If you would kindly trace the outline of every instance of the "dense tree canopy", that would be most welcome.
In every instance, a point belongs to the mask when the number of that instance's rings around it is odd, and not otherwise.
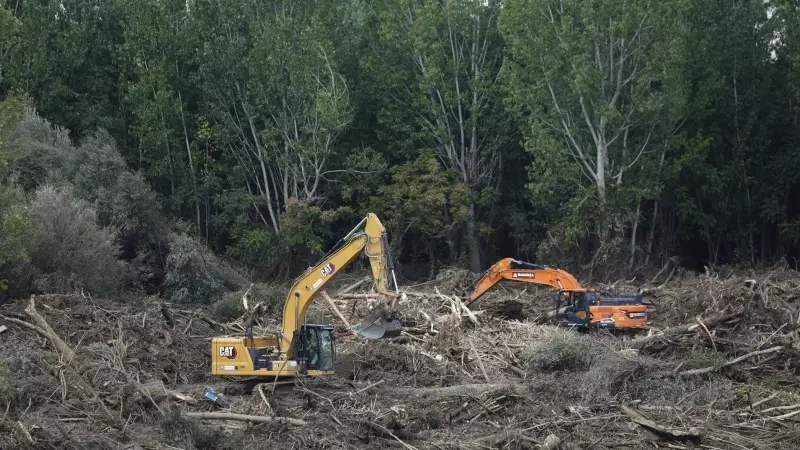
[[[586,275],[613,276],[663,263],[676,255],[690,268],[726,263],[768,263],[797,256],[800,245],[800,76],[793,63],[800,60],[800,6],[794,0],[674,1],[478,0],[242,0],[63,0],[59,2],[0,0],[0,280],[19,275],[53,281],[52,271],[91,287],[101,282],[70,266],[72,246],[57,261],[44,261],[41,252],[60,220],[80,219],[66,232],[85,237],[82,259],[119,258],[106,285],[137,286],[175,296],[185,295],[177,281],[211,252],[251,268],[255,278],[294,276],[322,254],[367,211],[376,212],[387,226],[402,274],[408,277],[428,276],[447,264],[482,271],[496,258],[511,256],[561,266]],[[55,208],[51,224],[36,225],[47,207]],[[202,293],[238,283],[219,281]]]

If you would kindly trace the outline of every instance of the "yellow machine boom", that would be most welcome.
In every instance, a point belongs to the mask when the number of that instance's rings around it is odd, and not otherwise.
[[[396,296],[397,287],[385,229],[377,217],[371,212],[324,257],[315,266],[308,269],[295,280],[283,305],[282,331],[273,336],[253,336],[249,328],[245,336],[233,337],[217,337],[212,340],[212,375],[260,376],[290,376],[298,373],[312,376],[332,374],[335,355],[335,340],[332,326],[305,324],[306,313],[312,299],[326,284],[346,267],[363,251],[368,257],[378,293],[390,296]],[[373,332],[370,337],[389,337],[385,335],[376,336]],[[395,292],[389,291],[391,282]]]

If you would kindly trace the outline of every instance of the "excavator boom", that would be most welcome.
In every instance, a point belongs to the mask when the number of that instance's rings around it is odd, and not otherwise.
[[[547,285],[560,290],[584,290],[574,276],[562,270],[542,265],[534,264],[509,258],[503,258],[493,265],[473,284],[474,289],[464,304],[468,306],[475,302],[494,286],[503,280],[519,281]]]
[[[281,352],[292,354],[295,332],[299,330],[312,297],[345,268],[363,251],[368,257],[378,293],[392,297],[396,296],[397,286],[391,261],[385,229],[376,216],[370,213],[315,266],[308,269],[294,282],[284,303],[283,314]],[[394,288],[394,292],[389,291],[390,277]],[[364,232],[357,231],[364,224]]]

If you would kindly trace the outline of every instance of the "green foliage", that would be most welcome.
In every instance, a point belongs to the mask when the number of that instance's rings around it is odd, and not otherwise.
[[[69,131],[61,127],[52,125],[49,121],[39,116],[33,108],[25,108],[22,118],[10,134],[7,146],[15,149],[16,159],[13,169],[12,174],[26,191],[32,191],[48,181],[58,183],[68,180],[70,173],[74,166],[72,159],[75,154],[75,149],[69,135]]]
[[[235,269],[212,253],[205,245],[189,236],[181,234],[173,234],[170,239],[169,246],[169,253],[166,263],[166,273],[164,283],[164,294],[171,302],[193,304],[208,304],[220,298],[226,292],[241,288],[244,284],[245,280]]]
[[[30,106],[31,101],[29,97],[20,93],[15,93],[0,101],[0,177],[4,178],[14,166],[18,155],[8,143],[11,133],[22,119],[25,109]]]
[[[461,223],[460,238],[450,252],[458,261],[463,253],[469,254],[470,268],[476,272],[483,269],[480,247],[481,235],[488,234],[490,226],[482,211],[491,208],[492,183],[498,178],[494,169],[502,156],[501,149],[508,143],[507,126],[498,79],[502,63],[502,43],[496,22],[502,9],[501,2],[454,1],[443,3],[436,1],[419,0],[406,3],[392,2],[376,2],[375,8],[379,26],[378,41],[380,47],[366,59],[380,85],[377,97],[391,93],[390,102],[384,102],[378,116],[379,123],[399,142],[388,144],[391,151],[411,152],[406,161],[411,163],[418,157],[421,149],[432,149],[444,168],[459,175],[450,179],[467,193],[467,220]]]
[[[399,254],[408,254],[414,257],[430,257],[433,264],[438,260],[446,260],[448,254],[452,255],[457,236],[469,217],[469,204],[467,187],[457,181],[458,175],[455,171],[443,170],[433,153],[425,152],[414,161],[391,168],[391,183],[378,188],[377,194],[371,201],[372,209],[380,213],[385,226],[390,231],[395,252]]]
[[[87,202],[76,197],[72,188],[68,186],[58,188],[46,185],[36,191],[35,196],[31,204],[30,213],[36,235],[30,251],[31,262],[41,274],[36,281],[38,289],[47,292],[72,292],[76,290],[85,289],[92,293],[112,297],[118,294],[128,277],[127,265],[118,259],[119,248],[115,241],[115,229],[99,227],[95,212]]]
[[[0,266],[10,263],[28,259],[29,253],[34,237],[34,233],[30,213],[23,195],[19,190],[0,185]]]
[[[565,371],[576,372],[588,370],[595,360],[598,350],[591,337],[578,334],[572,331],[557,329],[549,332],[547,336],[523,349],[519,357],[521,362],[527,370],[545,372]]]
[[[115,227],[124,238],[145,242],[151,242],[159,238],[159,234],[165,234],[164,222],[157,197],[140,175],[129,171],[117,147],[115,140],[104,130],[100,130],[92,136],[84,140],[77,149],[73,164],[74,169],[68,178],[74,183],[77,195],[93,204],[97,211],[100,225]]]
[[[219,321],[228,322],[241,317],[245,312],[242,300],[243,295],[248,291],[248,304],[251,309],[260,303],[263,306],[264,316],[269,317],[277,317],[281,314],[286,294],[286,287],[279,285],[257,283],[246,289],[243,288],[235,292],[231,292],[224,295],[222,299],[214,303],[209,310],[210,316]]]
[[[7,67],[14,52],[19,43],[19,39],[18,34],[20,26],[20,22],[13,14],[11,9],[0,3],[0,97],[5,91],[5,72],[8,70]],[[2,133],[2,128],[0,125],[0,136]],[[2,146],[2,139],[0,139],[0,146]]]
[[[193,239],[254,269],[255,278],[292,276],[316,260],[367,211],[376,212],[387,227],[404,276],[430,276],[443,266],[462,265],[479,272],[496,258],[511,256],[592,271],[604,265],[620,272],[678,255],[694,267],[717,262],[765,262],[800,252],[800,161],[798,124],[800,16],[793,1],[699,0],[606,2],[570,0],[447,1],[271,1],[174,0],[108,1],[64,0],[59,2],[29,1],[0,8],[0,183],[30,196],[44,185],[74,185],[74,195],[94,209],[98,225],[115,229],[122,258],[135,266],[139,285],[161,291],[170,227],[182,227]],[[0,207],[2,277],[13,291],[29,272],[24,263],[34,239],[27,235],[27,200],[16,198]],[[175,256],[167,295],[194,296],[179,286],[205,284],[182,269]],[[230,286],[213,280],[195,291],[207,301],[219,299]]]
[[[651,140],[668,140],[683,110],[686,86],[680,57],[686,38],[683,16],[686,2],[658,3],[643,1],[616,3],[569,1],[558,3],[521,0],[506,3],[500,21],[509,56],[504,71],[508,102],[516,113],[530,124],[523,132],[526,148],[532,156],[530,188],[533,202],[554,218],[560,235],[554,245],[576,249],[586,246],[581,240],[588,235],[595,236],[604,248],[617,223],[629,221],[631,213],[642,193],[637,191],[650,179],[641,177],[658,154],[648,149]],[[627,54],[637,56],[620,61]]]
[[[352,217],[349,207],[335,210],[326,210],[318,206],[290,199],[286,206],[286,210],[280,215],[281,231],[279,235],[264,227],[254,228],[242,224],[234,233],[235,242],[227,251],[231,257],[248,265],[263,273],[277,272],[285,274],[296,274],[313,263],[326,252],[325,244],[332,238],[331,225],[338,219],[344,217]]]

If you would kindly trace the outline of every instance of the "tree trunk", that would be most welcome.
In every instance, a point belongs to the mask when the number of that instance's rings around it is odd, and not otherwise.
[[[645,258],[645,266],[648,266],[651,256],[653,247],[653,243],[658,214],[659,204],[658,200],[655,200],[654,206],[653,215],[650,228],[648,235],[647,250]]]
[[[628,269],[631,270],[633,267],[635,261],[636,245],[636,240],[639,222],[640,211],[641,205],[641,201],[637,201],[636,211],[633,219],[632,230],[630,245],[630,257],[628,265]]]
[[[602,142],[597,144],[597,154],[596,163],[597,169],[595,175],[598,196],[601,212],[601,216],[599,226],[599,237],[601,248],[609,239],[610,226],[605,216],[606,213],[605,208],[607,202],[606,179],[605,181],[606,169],[606,165],[608,157],[607,153],[608,149],[606,145]],[[604,125],[601,120],[600,130]]]
[[[257,155],[263,180],[265,199],[268,211],[274,230],[276,234],[280,234],[280,226],[273,207],[270,189],[269,177],[267,173],[267,168],[264,160],[264,156],[261,144],[259,140],[258,133],[255,128],[255,125],[252,117],[249,113],[243,101],[241,103],[243,111],[248,121],[249,126],[257,151]]]
[[[197,189],[197,185],[196,176],[189,138],[184,116],[183,107],[182,96],[180,91],[178,91],[178,95],[180,104],[180,113],[184,137],[192,183],[192,190],[196,213],[196,220],[198,236],[202,236],[202,230],[200,206]]]
[[[471,268],[472,272],[477,273],[482,272],[482,264],[478,239],[477,230],[476,219],[475,204],[470,200],[469,211],[469,216],[467,224],[467,237],[470,254]]]

